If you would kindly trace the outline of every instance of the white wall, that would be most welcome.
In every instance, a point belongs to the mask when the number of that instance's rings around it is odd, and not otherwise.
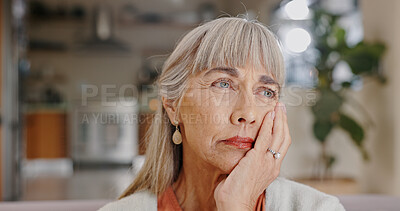
[[[400,61],[399,57],[400,53],[400,2],[396,0],[374,1],[376,0],[361,0],[361,9],[362,7],[365,34],[365,38],[370,41],[379,40],[385,42],[387,47],[387,51],[383,62],[383,66],[388,82],[385,86],[381,86],[375,83],[371,83],[365,87],[360,98],[372,113],[371,113],[376,124],[373,134],[368,138],[369,146],[372,152],[373,158],[372,162],[366,165],[363,171],[364,189],[369,192],[373,192],[386,193],[400,195],[400,109],[400,93],[400,83],[396,80],[400,80]]]

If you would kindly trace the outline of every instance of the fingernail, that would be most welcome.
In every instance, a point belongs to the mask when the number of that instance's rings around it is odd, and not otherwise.
[[[285,113],[287,113],[286,106],[283,102],[282,105],[283,106],[282,109],[283,109]]]
[[[273,112],[269,112],[271,113],[269,114],[271,119],[274,120],[275,116],[275,111],[271,111]]]

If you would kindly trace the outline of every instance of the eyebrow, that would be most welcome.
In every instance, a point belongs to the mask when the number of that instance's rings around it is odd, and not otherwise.
[[[204,76],[206,76],[210,74],[215,72],[219,72],[227,74],[237,78],[239,77],[239,71],[237,69],[228,67],[216,67],[211,69],[207,72],[206,72]]]
[[[210,74],[215,72],[219,72],[224,73],[237,78],[239,77],[239,72],[236,68],[226,67],[215,67],[206,72],[204,76],[206,76]],[[259,79],[259,82],[263,84],[270,85],[275,85],[279,88],[277,89],[280,90],[280,85],[274,79],[269,76],[265,75],[261,75]]]
[[[265,75],[262,75],[261,77],[260,75],[259,82],[265,84],[276,85],[278,89],[279,90],[280,90],[280,86],[279,83],[278,83],[273,79],[269,76]]]

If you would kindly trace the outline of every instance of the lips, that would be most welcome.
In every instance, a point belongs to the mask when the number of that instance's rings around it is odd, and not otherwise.
[[[228,145],[233,146],[240,149],[248,149],[252,148],[254,141],[253,139],[249,137],[244,137],[236,136],[222,141]]]

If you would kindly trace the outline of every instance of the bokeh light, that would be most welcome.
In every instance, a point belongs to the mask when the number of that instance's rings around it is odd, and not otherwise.
[[[291,51],[295,53],[300,53],[305,51],[311,43],[311,37],[309,33],[305,30],[301,28],[293,28],[287,32],[285,39],[285,44],[287,48]]]
[[[293,0],[285,5],[285,11],[289,18],[295,20],[302,20],[307,18],[309,13],[309,9],[307,4],[307,0]]]

